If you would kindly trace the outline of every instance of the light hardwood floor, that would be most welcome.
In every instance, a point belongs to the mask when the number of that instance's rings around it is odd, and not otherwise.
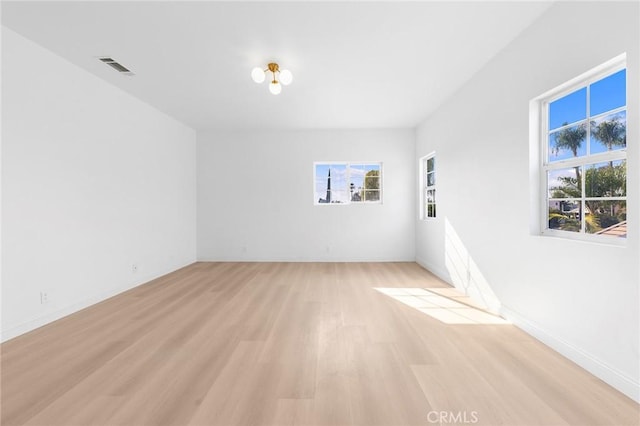
[[[197,263],[2,344],[2,425],[438,425],[441,411],[446,424],[511,425],[638,425],[640,406],[510,324],[446,324],[379,291],[374,288],[425,288],[446,287],[443,283],[414,263]]]

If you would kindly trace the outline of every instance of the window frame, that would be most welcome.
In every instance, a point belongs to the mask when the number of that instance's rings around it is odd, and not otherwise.
[[[603,112],[594,116],[590,116],[590,86],[595,83],[620,71],[627,69],[626,54],[623,54],[587,72],[544,94],[537,99],[539,103],[539,134],[536,142],[539,147],[540,158],[538,162],[539,178],[540,210],[540,234],[545,236],[622,246],[626,245],[627,238],[616,237],[587,233],[585,229],[585,220],[581,218],[580,231],[576,232],[549,228],[549,203],[560,199],[549,197],[548,180],[548,172],[582,166],[581,181],[582,194],[580,198],[566,198],[567,201],[577,201],[580,205],[582,215],[586,215],[586,202],[594,200],[603,201],[624,201],[628,207],[628,190],[625,196],[619,197],[587,197],[585,181],[587,168],[600,163],[624,160],[628,165],[627,147],[609,151],[591,154],[590,121],[624,111],[628,113],[628,85],[627,89],[627,101],[624,106]],[[586,118],[554,129],[554,131],[575,126],[583,121],[587,123],[586,147],[584,156],[570,158],[549,162],[549,108],[551,103],[585,87],[587,91],[586,102]]]
[[[420,200],[420,219],[426,221],[431,221],[437,219],[437,195],[434,196],[434,203],[428,203],[428,198],[427,193],[431,190],[436,191],[437,187],[437,177],[436,156],[436,152],[434,151],[420,158],[420,189],[421,193]],[[433,186],[428,184],[428,174],[432,172],[435,178]],[[427,165],[430,159],[434,159],[434,166],[433,171],[429,172]],[[429,216],[428,205],[434,205],[434,216]]]
[[[384,178],[383,165],[383,161],[313,161],[313,186],[314,206],[336,206],[359,205],[379,205],[383,204],[383,185],[384,187],[383,178]],[[317,180],[316,171],[318,165],[330,165],[345,166],[347,171],[347,182],[351,182],[349,171],[351,166],[368,165],[377,165],[379,168],[379,187],[378,191],[379,195],[379,200],[373,201],[362,201],[352,202],[350,197],[348,197],[348,201],[343,203],[319,203],[316,197],[316,178]],[[367,178],[363,177],[363,185]],[[347,187],[346,191],[349,191],[349,187]],[[366,187],[362,189],[366,191]]]

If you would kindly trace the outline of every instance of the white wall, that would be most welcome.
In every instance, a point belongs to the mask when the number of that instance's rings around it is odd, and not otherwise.
[[[414,165],[415,135],[413,130],[335,130],[265,131],[215,131],[198,133],[198,260],[314,261],[414,261],[414,210],[415,172]],[[383,205],[314,205],[313,161],[383,161]]]
[[[93,303],[195,261],[195,132],[191,129],[13,32],[2,28],[2,229],[2,340],[8,339]],[[40,304],[40,291],[49,292],[49,304]],[[132,273],[133,263],[138,264],[138,272]]]
[[[438,218],[434,221],[417,221],[416,256],[419,262],[460,287],[489,283],[476,297],[492,298],[494,293],[501,303],[503,312],[518,325],[635,399],[640,399],[638,382],[640,358],[639,275],[639,224],[640,126],[635,118],[639,117],[639,6],[637,2],[618,3],[600,2],[579,3],[561,2],[554,6],[498,55],[439,110],[420,125],[417,131],[417,157],[436,150],[438,181]],[[625,248],[537,236],[530,233],[529,124],[529,100],[626,51],[628,55],[628,179],[629,237]]]

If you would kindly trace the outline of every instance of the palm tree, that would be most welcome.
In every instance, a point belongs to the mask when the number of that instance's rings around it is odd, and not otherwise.
[[[613,149],[613,147],[622,147],[626,146],[626,124],[620,121],[620,117],[616,116],[609,120],[605,120],[598,124],[592,121],[591,124],[591,133],[593,137],[603,143],[607,147],[609,151]]]
[[[577,157],[578,151],[586,137],[586,126],[582,124],[577,126],[563,129],[557,133],[555,137],[553,151],[557,154],[562,149],[570,149],[574,156]],[[565,122],[563,126],[569,124]]]
[[[626,123],[621,122],[619,116],[616,116],[609,120],[605,120],[596,125],[594,121],[591,122],[591,133],[593,137],[603,143],[610,152],[614,146],[618,147],[622,147],[626,146]],[[614,168],[613,161],[609,161],[609,167],[611,171]],[[612,203],[611,208],[611,214],[613,217],[614,211],[614,207]],[[612,187],[612,193],[614,190]]]
[[[568,127],[555,134],[553,150],[556,155],[562,149],[569,149],[572,153],[574,157],[578,157],[578,151],[586,137],[586,124],[582,124],[572,127]],[[580,170],[580,166],[575,166],[576,175],[576,179],[570,179],[564,183],[563,187],[555,189],[561,191],[568,195],[573,196],[578,198],[582,196],[582,182]],[[576,231],[573,225],[569,226],[566,222],[567,227],[563,226],[561,229]],[[580,221],[584,212],[580,211]],[[563,127],[569,123],[564,122]]]

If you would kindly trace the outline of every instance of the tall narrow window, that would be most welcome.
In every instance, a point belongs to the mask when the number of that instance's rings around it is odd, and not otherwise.
[[[423,200],[423,219],[432,218],[436,218],[436,183],[435,160],[435,155],[433,154],[422,158],[422,167],[423,192],[422,196]]]
[[[627,200],[626,185],[627,181],[626,142],[627,109],[626,102],[626,71],[624,63],[618,63],[589,76],[561,91],[546,98],[542,105],[543,118],[542,147],[543,155],[542,172],[545,197],[544,210],[545,226],[543,232],[550,235],[561,236],[584,235],[592,239],[617,238],[627,238]]]

